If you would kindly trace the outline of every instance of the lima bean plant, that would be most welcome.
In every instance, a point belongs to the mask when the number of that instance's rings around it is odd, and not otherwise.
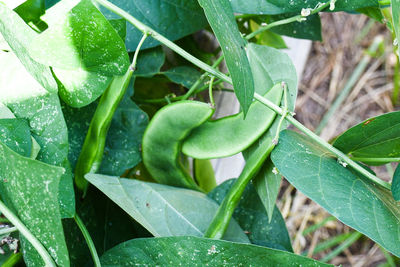
[[[324,266],[329,264],[294,254],[283,217],[275,204],[282,177],[345,224],[366,236],[395,256],[400,256],[400,169],[396,170],[391,184],[378,177],[367,167],[400,161],[400,112],[388,113],[365,121],[344,132],[331,143],[327,143],[296,120],[293,113],[297,94],[297,75],[289,56],[277,49],[286,47],[281,35],[321,41],[320,12],[338,12],[364,13],[383,23],[395,34],[400,34],[400,1],[351,0],[290,0],[134,0],[128,1],[108,0],[45,0],[9,1],[0,0],[0,198],[2,253],[0,260],[4,267],[23,263],[29,266],[296,266]],[[209,159],[227,157],[242,152],[247,163],[240,176],[217,186]],[[225,90],[235,94],[241,106],[239,114],[217,119],[212,118],[216,108],[212,90]],[[219,45],[215,50],[205,47],[199,40],[214,33]],[[219,66],[223,61],[227,65],[224,73]],[[303,134],[285,128],[295,126]]]

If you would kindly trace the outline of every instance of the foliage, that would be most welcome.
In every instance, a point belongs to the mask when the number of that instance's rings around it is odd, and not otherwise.
[[[185,0],[135,1],[77,0],[29,0],[17,6],[9,1],[0,2],[0,211],[19,232],[10,234],[20,240],[22,254],[11,255],[10,248],[0,262],[18,263],[23,260],[27,266],[70,266],[195,265],[325,266],[326,264],[294,254],[284,220],[276,204],[282,175],[296,188],[344,223],[368,237],[395,256],[400,256],[400,166],[394,174],[392,184],[383,181],[366,167],[400,161],[399,126],[400,112],[384,114],[364,121],[341,134],[330,145],[292,118],[298,91],[296,70],[288,56],[277,48],[286,48],[282,35],[314,40],[322,40],[319,12],[361,12],[379,21],[388,16],[387,9],[374,0],[329,0],[325,2],[292,0]],[[230,156],[242,152],[247,162],[240,176],[217,186],[210,159]],[[215,109],[213,89],[234,92],[241,106],[240,113],[216,120],[211,119]],[[400,1],[392,0],[392,22],[388,20],[389,28],[399,35]],[[207,48],[199,39],[213,35],[219,44],[218,48]],[[306,135],[285,129],[290,123]],[[227,73],[220,71],[219,65],[225,61]]]

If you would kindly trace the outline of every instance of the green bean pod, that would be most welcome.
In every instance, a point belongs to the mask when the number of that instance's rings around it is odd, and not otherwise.
[[[208,121],[193,130],[191,134],[184,141],[182,147],[182,152],[191,157],[199,159],[207,159],[228,157],[238,153],[246,149],[260,137],[270,126],[276,117],[276,113],[264,106],[263,104],[256,101],[252,103],[247,114],[245,120],[243,112],[216,120]],[[280,104],[283,92],[281,84],[277,84],[266,93],[264,96],[274,103],[278,105]]]
[[[110,85],[104,93],[101,98],[91,122],[80,154],[75,169],[75,183],[78,189],[85,191],[88,183],[84,176],[85,174],[95,172],[99,169],[102,159],[107,135],[114,113],[123,97],[129,84],[131,78],[133,74],[133,70],[128,70],[125,75],[115,77]]]
[[[176,186],[189,188],[201,191],[200,187],[195,183],[190,174],[182,164],[180,160],[180,154],[182,141],[189,135],[191,131],[205,122],[212,116],[214,109],[207,104],[195,101],[181,101],[166,106],[157,112],[150,122],[143,136],[142,149],[142,154],[143,162],[149,172],[156,181],[165,184]]]

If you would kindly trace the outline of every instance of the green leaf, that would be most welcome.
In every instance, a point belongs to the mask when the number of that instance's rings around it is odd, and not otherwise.
[[[174,41],[202,29],[207,25],[207,21],[202,10],[196,0],[187,0],[183,1],[179,0],[159,0],[156,2],[145,0],[125,1],[111,0],[111,2],[127,12],[137,19],[161,34],[170,40]],[[135,51],[138,44],[142,36],[142,33],[129,23],[127,26],[127,31],[126,46],[129,51]],[[159,45],[159,42],[151,38],[147,38],[146,42],[143,44],[143,48],[150,48]],[[105,8],[100,9],[107,18],[119,18],[118,16]]]
[[[110,175],[122,175],[124,171],[137,165],[141,160],[141,152],[140,148],[143,134],[148,124],[149,120],[147,114],[140,109],[127,95],[121,102],[116,111],[112,120],[106,142],[106,146],[104,150],[105,155],[103,158],[99,172]]]
[[[247,47],[247,54],[250,63],[257,94],[263,95],[276,84],[284,81],[288,87],[288,108],[292,111],[294,110],[297,93],[297,75],[296,70],[291,60],[287,54],[279,50],[266,46],[249,43]]]
[[[135,77],[151,77],[155,75],[160,73],[160,70],[163,65],[165,61],[165,54],[161,47],[160,45],[160,47],[156,47],[152,49],[145,50],[140,52],[139,55],[137,62],[136,69],[134,73]]]
[[[158,184],[142,182],[137,180],[114,177],[95,174],[86,174],[86,179],[105,194],[122,208],[150,232],[155,236],[182,236],[186,235],[203,236],[217,209],[218,205],[202,193],[196,191],[179,188]],[[246,236],[235,221],[232,221],[228,229],[224,239],[240,242],[249,242]]]
[[[400,40],[400,0],[391,0],[392,14],[394,30],[396,35],[397,40]],[[398,51],[400,51],[400,48],[398,48]]]
[[[396,201],[400,201],[400,167],[398,166],[393,176],[391,188],[392,194],[394,198]]]
[[[30,74],[49,92],[57,92],[58,88],[56,81],[55,81],[48,65],[44,65],[35,60],[29,53],[32,43],[32,41],[38,34],[30,28],[16,13],[9,9],[3,4],[0,1],[0,32],[8,44]],[[8,81],[10,80],[8,79],[3,82]]]
[[[293,0],[289,1],[285,0],[268,0],[269,3],[274,5],[282,9],[285,13],[294,12],[300,12],[304,8],[314,8],[322,2],[319,0],[310,0],[306,1],[302,0]],[[334,11],[353,11],[360,8],[367,7],[379,7],[378,0],[353,0],[349,1],[337,0],[334,6],[335,7]]]
[[[281,135],[279,143],[271,155],[272,161],[288,181],[299,190],[345,224],[364,234],[395,255],[400,257],[400,205],[394,201],[390,191],[378,185],[374,184],[357,173],[353,173],[351,169],[344,167],[324,149],[317,146],[313,140],[292,131],[285,130]]]
[[[194,68],[193,67],[185,66],[179,66],[174,68],[173,68],[166,71],[161,74],[165,75],[170,80],[175,83],[180,84],[187,88],[189,88],[201,77],[201,73]]]
[[[33,137],[41,147],[37,159],[49,164],[63,167],[67,170],[61,178],[60,187],[60,201],[62,216],[67,217],[73,216],[75,211],[74,204],[74,194],[72,180],[72,175],[67,157],[68,155],[68,135],[66,126],[61,109],[58,96],[54,93],[47,92],[24,68],[18,59],[11,53],[0,53],[0,69],[0,102],[7,105],[17,118],[22,118],[28,120]]]
[[[259,172],[256,176],[252,181],[263,204],[269,217],[269,221],[273,220],[274,215],[275,205],[278,195],[282,178],[280,174],[274,169],[275,167],[269,158],[263,165]]]
[[[107,250],[122,242],[139,237],[151,237],[153,236],[137,223],[125,212],[102,193],[94,187],[90,187],[84,199],[77,202],[77,212],[84,223],[90,234],[96,247],[98,254],[101,255]],[[80,230],[73,219],[63,220],[66,239],[71,261],[71,266],[92,266],[90,253],[84,238]]]
[[[45,0],[28,0],[13,10],[26,22],[36,22],[41,19],[39,17],[45,13]]]
[[[265,30],[267,31],[264,31],[256,37],[257,42],[255,43],[262,45],[266,45],[274,48],[281,49],[287,48],[285,42],[281,36],[271,31]],[[252,20],[250,20],[250,26],[252,31],[254,31],[258,29],[259,28],[259,24],[258,24]]]
[[[59,94],[63,101],[69,105],[73,107],[82,107],[86,106],[96,100],[107,88],[110,84],[113,78],[111,77],[105,76],[98,73],[90,72],[81,69],[79,70],[66,70],[57,68],[53,68],[54,74],[59,82]]]
[[[286,82],[288,89],[288,107],[289,111],[294,111],[297,94],[297,75],[296,70],[291,60],[287,54],[274,48],[254,44],[250,44],[247,51],[253,74],[255,83],[256,92],[263,95],[270,87],[279,82]],[[280,175],[276,175],[272,172],[274,165],[268,160],[267,160],[253,181],[257,191],[267,211],[269,218],[272,219],[276,197],[278,193],[280,181]],[[261,145],[266,142],[271,142],[276,133],[280,117],[278,116],[273,124],[266,133],[249,148],[242,153],[246,159]],[[285,121],[282,127],[287,127],[288,123]]]
[[[387,162],[391,162],[391,158],[400,158],[400,111],[397,111],[370,118],[344,132],[334,141],[333,145],[343,152],[357,158],[377,158],[375,159],[383,158],[383,159],[387,158]],[[378,162],[374,163],[373,160],[367,162],[371,164],[381,164],[386,162]]]
[[[295,21],[295,22],[284,25],[280,25],[272,28],[271,31],[276,33],[276,34],[288,36],[301,39],[307,39],[315,41],[322,41],[321,22],[319,15],[315,14],[307,17],[307,20],[300,22]],[[288,13],[290,14],[276,15],[272,16],[268,16],[264,22],[268,24],[277,21],[282,20],[296,15],[298,14]]]
[[[19,154],[26,157],[30,157],[31,154],[32,142],[29,125],[27,120],[23,119],[0,119],[0,141],[14,151]]]
[[[135,266],[133,264],[155,266],[230,266],[263,266],[267,267],[284,266],[333,266],[327,264],[321,263],[311,259],[287,252],[251,245],[234,243],[225,241],[194,237],[167,237],[165,238],[158,238],[136,239],[123,243],[106,252],[101,258],[101,262],[103,267],[120,266]]]
[[[357,12],[364,14],[373,19],[381,23],[384,23],[384,17],[381,11],[380,7],[365,7],[367,8],[363,8],[357,9]]]
[[[249,14],[255,14],[259,15],[264,14],[280,14],[285,12],[283,9],[270,3],[270,1],[262,0],[251,0],[253,1],[245,0],[233,0],[231,1],[230,1],[234,12],[236,13]]]
[[[65,170],[61,168],[45,164],[38,161],[23,157],[16,153],[0,142],[0,175],[1,179],[0,188],[0,193],[7,206],[15,211],[18,216],[27,227],[41,242],[49,252],[59,266],[69,266],[68,251],[66,247],[61,221],[58,199],[58,191],[60,179]],[[29,266],[42,266],[43,262],[41,258],[34,248],[28,241],[23,238],[22,245],[24,253],[25,263]]]
[[[274,204],[274,214],[270,222],[264,208],[264,207],[253,186],[249,184],[243,193],[240,201],[234,212],[233,217],[246,232],[252,244],[293,252],[288,232],[283,218],[278,208]],[[213,199],[218,203],[221,204],[224,198],[234,183],[236,179],[233,179],[226,181],[209,193],[208,196]]]
[[[69,11],[59,8],[56,6],[48,11],[54,10],[55,14],[49,16],[57,16],[57,22],[53,23],[53,20],[48,17],[49,28],[38,36],[33,40],[29,51],[31,56],[43,64],[57,68],[68,70],[75,70],[80,69],[108,76],[119,75],[123,75],[126,71],[130,63],[129,58],[122,40],[109,22],[91,2],[90,0],[81,1]]]
[[[229,0],[222,0],[218,1],[208,0],[198,0],[205,12],[207,18],[219,42],[224,55],[228,70],[232,78],[235,93],[240,103],[243,113],[246,114],[252,102],[255,88],[253,77],[249,61],[246,55],[246,49],[248,49],[246,40],[243,38],[238,28]]]

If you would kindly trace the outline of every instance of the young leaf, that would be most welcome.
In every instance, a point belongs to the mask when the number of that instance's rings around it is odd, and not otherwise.
[[[207,18],[219,42],[224,55],[228,70],[231,75],[235,92],[236,95],[239,101],[243,112],[246,114],[252,102],[254,94],[254,84],[252,72],[249,61],[246,55],[247,43],[241,34],[236,23],[233,11],[229,0],[222,0],[218,1],[208,0],[198,0],[205,12]]]
[[[86,179],[100,190],[121,207],[137,221],[156,237],[171,236],[182,236],[187,235],[202,237],[218,207],[216,203],[200,192],[158,184],[142,182],[137,180],[114,177],[95,174],[86,174]],[[225,239],[240,242],[249,242],[246,236],[235,221],[232,221],[224,238]]]
[[[92,3],[90,0],[83,0],[66,13],[60,12],[57,23],[50,24],[48,29],[36,37],[32,42],[29,52],[32,57],[43,64],[61,69],[72,70],[80,69],[101,74],[106,76],[123,75],[126,71],[129,65],[129,58],[122,40],[109,22]]]
[[[375,164],[379,165],[387,162],[394,161],[400,157],[400,126],[400,111],[397,111],[370,118],[342,133],[335,141],[333,145],[344,153],[352,155],[353,157],[367,159],[368,163],[372,165]],[[375,163],[373,159],[377,159]]]
[[[57,92],[58,88],[56,81],[55,81],[48,65],[44,65],[35,60],[29,53],[33,39],[37,36],[37,33],[30,28],[15,12],[9,9],[0,1],[0,32],[8,44],[30,74],[49,92]],[[10,79],[5,80],[9,81]]]
[[[118,6],[129,13],[137,19],[143,22],[170,40],[174,41],[202,29],[207,25],[207,21],[202,10],[196,0],[187,0],[183,1],[179,0],[159,0],[157,3],[146,0],[125,1],[111,0],[111,2]],[[126,46],[129,51],[135,51],[138,44],[142,36],[142,33],[129,23],[127,29]],[[143,45],[143,48],[150,48],[159,45],[159,42],[149,37]],[[120,18],[110,11],[104,8],[100,9],[107,18]]]
[[[10,51],[9,53],[0,53],[0,102],[7,105],[12,111],[17,118],[22,118],[29,121],[30,128],[32,135],[41,147],[37,159],[49,164],[63,167],[67,170],[61,178],[60,187],[60,195],[59,199],[61,207],[62,217],[72,217],[75,213],[74,202],[74,194],[72,180],[72,175],[67,157],[68,155],[68,135],[66,126],[61,109],[58,96],[54,93],[48,93],[24,68],[20,62]]]
[[[398,166],[393,176],[391,188],[392,194],[394,198],[396,201],[400,201],[400,167]]]
[[[263,165],[261,169],[257,175],[252,181],[257,192],[265,208],[270,222],[274,216],[275,205],[278,195],[282,178],[280,174],[274,169],[275,167],[269,158]]]
[[[234,243],[225,241],[194,237],[167,237],[161,238],[134,239],[121,244],[106,252],[101,258],[101,262],[103,267],[120,266],[129,266],[133,263],[138,265],[165,266],[261,266],[269,267],[282,266],[332,266],[318,261],[287,252],[251,245]]]
[[[371,182],[352,170],[343,166],[324,149],[318,146],[310,139],[292,131],[286,130],[281,133],[279,143],[271,155],[272,161],[289,182],[299,190],[345,224],[364,234],[395,255],[400,257],[400,204],[395,202],[390,192],[386,189]]]
[[[0,188],[0,193],[2,198],[8,207],[14,210],[22,221],[28,228],[41,242],[49,252],[59,266],[69,266],[68,251],[65,242],[58,201],[58,191],[60,179],[65,170],[61,168],[45,164],[38,161],[23,157],[12,150],[0,142],[0,175],[1,179]],[[25,263],[29,266],[42,266],[43,262],[41,258],[34,248],[28,241],[23,238],[22,245],[24,253]]]
[[[274,48],[281,49],[288,48],[286,44],[281,35],[280,35],[268,30],[266,30],[256,36],[256,43],[262,45],[266,45]],[[257,30],[257,29],[261,26],[254,21],[255,20],[250,20],[250,29],[253,31]]]
[[[293,252],[288,232],[283,218],[278,208],[274,205],[273,207],[275,211],[269,220],[262,203],[253,186],[250,183],[246,188],[237,207],[234,212],[233,217],[246,232],[252,244]],[[224,198],[234,183],[235,179],[227,180],[209,193],[208,196],[215,200],[217,203],[221,204]]]

